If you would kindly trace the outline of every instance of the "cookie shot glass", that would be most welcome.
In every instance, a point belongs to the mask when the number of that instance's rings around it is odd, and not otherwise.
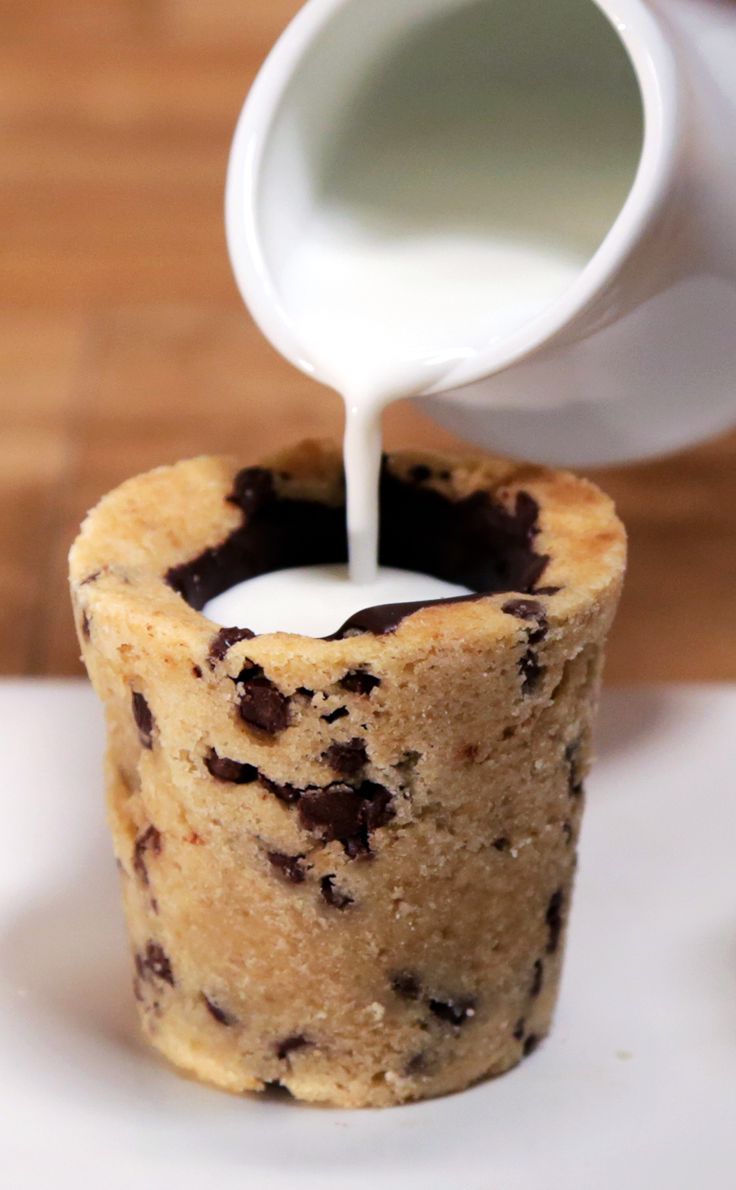
[[[549,1033],[559,985],[605,642],[617,606],[625,567],[625,534],[609,499],[589,483],[564,473],[483,458],[405,452],[386,457],[381,484],[381,563],[426,573],[470,589],[466,599],[364,609],[326,639],[218,627],[201,612],[210,599],[237,583],[272,571],[347,559],[341,455],[331,446],[307,442],[245,471],[226,458],[199,458],[132,479],[103,499],[87,518],[70,555],[71,588],[84,662],[106,712],[108,807],[131,945],[134,993],[144,1034],[176,1067],[234,1093],[283,1086],[298,1099],[348,1107],[381,1106],[453,1092],[510,1069],[533,1051]]]

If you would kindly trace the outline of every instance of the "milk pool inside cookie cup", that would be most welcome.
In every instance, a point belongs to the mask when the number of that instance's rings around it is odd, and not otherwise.
[[[336,623],[345,623],[360,609],[411,602],[424,606],[429,602],[461,599],[471,594],[467,588],[422,574],[386,567],[381,568],[374,583],[351,583],[347,564],[322,564],[279,571],[247,580],[211,600],[203,610],[207,618],[224,626],[247,626],[257,635],[280,631],[326,639],[333,631]]]

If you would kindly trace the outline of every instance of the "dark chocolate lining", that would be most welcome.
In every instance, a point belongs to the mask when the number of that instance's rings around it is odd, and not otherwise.
[[[533,593],[550,559],[535,552],[539,512],[537,501],[526,491],[518,492],[512,510],[506,507],[482,490],[457,501],[412,479],[400,479],[384,464],[380,488],[380,564],[417,572],[470,588],[472,594],[449,599],[377,606],[362,610],[348,620],[329,640],[366,632],[380,635],[393,632],[406,617],[425,607],[466,602],[503,592]],[[271,471],[252,467],[238,474],[229,501],[242,509],[246,522],[221,543],[189,562],[171,569],[165,579],[193,608],[200,611],[210,599],[241,582],[270,572],[302,566],[347,562],[347,541],[344,506],[334,507],[315,501],[290,499],[278,494]]]

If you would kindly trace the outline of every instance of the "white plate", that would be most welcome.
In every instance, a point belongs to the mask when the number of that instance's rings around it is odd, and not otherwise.
[[[181,1079],[147,1050],[137,1037],[113,863],[104,830],[100,787],[101,717],[89,690],[82,683],[0,683],[0,732],[3,804],[0,873],[0,1169],[10,1190],[201,1190],[374,1190],[732,1190],[736,1182],[736,795],[733,739],[736,722],[736,688],[675,688],[614,693],[606,698],[596,777],[592,780],[565,982],[554,1036],[512,1074],[450,1098],[391,1110],[351,1113],[304,1107],[289,1102],[232,1097]]]

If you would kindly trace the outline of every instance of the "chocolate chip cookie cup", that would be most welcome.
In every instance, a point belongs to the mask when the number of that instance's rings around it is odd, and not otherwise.
[[[610,501],[590,484],[565,474],[491,460],[404,453],[387,458],[382,480],[382,561],[465,585],[478,594],[446,603],[366,609],[327,640],[217,628],[200,611],[211,597],[248,577],[287,567],[346,559],[342,464],[336,449],[311,442],[241,472],[231,461],[206,457],[142,475],[109,494],[88,517],[71,552],[71,585],[83,660],[107,713],[107,798],[134,960],[134,989],[144,1033],[177,1066],[234,1093],[283,1086],[299,1099],[352,1107],[386,1105],[447,1093],[508,1070],[536,1048],[549,1030],[558,988],[605,639],[614,615],[625,566],[625,534]]]

